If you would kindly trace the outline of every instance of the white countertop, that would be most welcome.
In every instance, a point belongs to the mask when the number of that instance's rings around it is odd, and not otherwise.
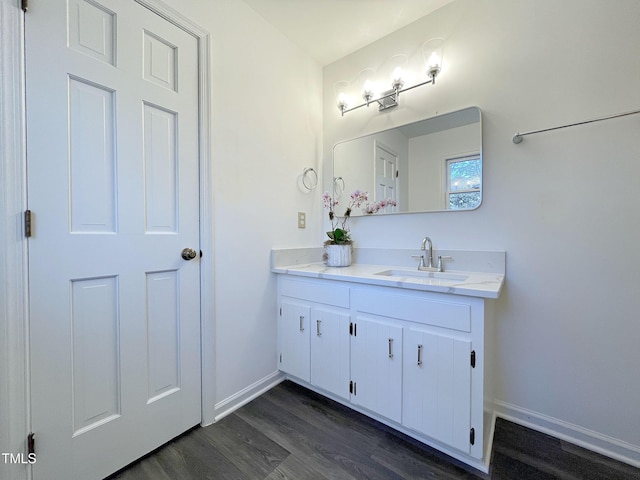
[[[323,262],[282,266],[274,266],[271,271],[275,273],[307,277],[400,288],[487,298],[498,298],[504,282],[504,274],[478,272],[456,271],[452,270],[444,272],[444,277],[448,274],[453,276],[462,275],[468,277],[463,280],[453,278],[435,278],[415,276],[416,269],[412,269],[405,267],[394,267],[387,265],[353,264],[348,267],[327,267]],[[380,272],[390,271],[394,271],[392,275],[381,275]]]

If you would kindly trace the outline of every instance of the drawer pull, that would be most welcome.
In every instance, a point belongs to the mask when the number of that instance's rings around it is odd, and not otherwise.
[[[393,357],[393,338],[389,338],[388,341],[388,356],[391,360]]]
[[[299,318],[299,328],[300,332],[304,332],[304,316],[301,315]]]
[[[418,366],[422,366],[422,351],[423,347],[422,345],[418,345],[418,355],[417,364]]]
[[[321,336],[322,334],[320,328],[321,320],[317,320],[316,322],[317,326],[317,336]]]

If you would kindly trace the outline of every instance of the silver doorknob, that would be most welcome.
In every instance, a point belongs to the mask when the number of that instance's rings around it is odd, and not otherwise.
[[[194,249],[188,248],[184,248],[182,251],[181,255],[184,260],[190,260],[194,259],[197,255],[197,253]]]

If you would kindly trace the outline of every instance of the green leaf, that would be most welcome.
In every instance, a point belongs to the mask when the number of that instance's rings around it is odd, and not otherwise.
[[[342,229],[338,228],[337,227],[334,231],[334,240],[338,243],[342,243],[348,241],[349,237],[348,236],[348,232]]]

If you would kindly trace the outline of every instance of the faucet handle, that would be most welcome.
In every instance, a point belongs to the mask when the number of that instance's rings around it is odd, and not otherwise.
[[[418,269],[425,267],[424,260],[424,256],[422,255],[411,255],[412,258],[419,258],[419,262]]]
[[[438,256],[437,269],[438,272],[443,272],[443,266],[442,261],[445,260],[451,260],[454,258],[451,256]]]

